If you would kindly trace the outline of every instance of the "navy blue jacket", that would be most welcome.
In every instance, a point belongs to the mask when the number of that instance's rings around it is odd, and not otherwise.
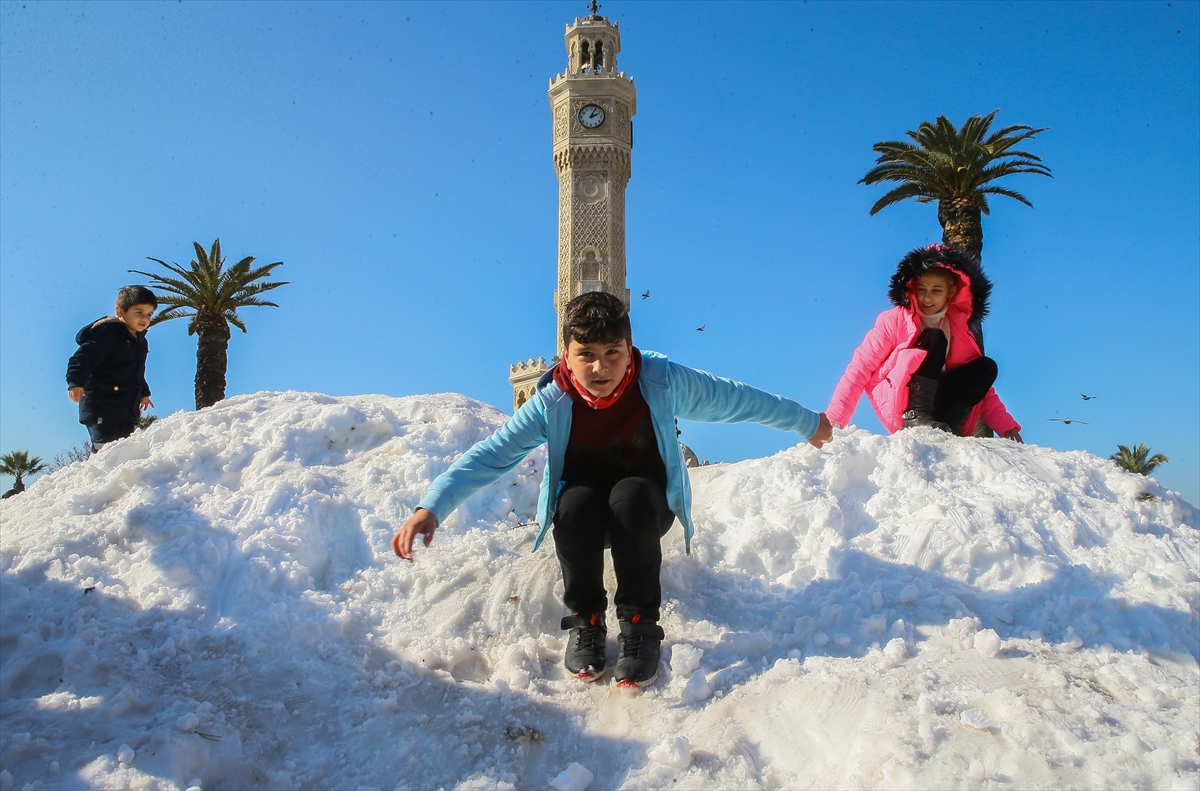
[[[86,425],[97,423],[101,418],[112,423],[133,424],[139,419],[141,398],[150,396],[150,389],[145,380],[145,366],[148,348],[145,331],[134,335],[116,316],[108,316],[86,326],[78,332],[76,338],[79,348],[69,360],[66,377],[68,388],[82,387],[86,394],[79,404],[79,422]]]

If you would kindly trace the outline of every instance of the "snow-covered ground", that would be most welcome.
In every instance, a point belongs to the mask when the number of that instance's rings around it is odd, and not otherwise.
[[[584,688],[562,672],[561,585],[552,545],[530,554],[541,453],[451,516],[412,566],[392,556],[388,543],[436,474],[505,418],[495,409],[458,395],[338,398],[291,392],[238,396],[199,413],[178,413],[82,462],[39,480],[0,509],[0,788],[448,788],[961,788],[1196,788],[1200,780],[1200,541],[1194,508],[1160,486],[1092,455],[912,430],[888,438],[848,429],[821,451],[802,444],[769,458],[693,470],[697,538],[689,558],[678,525],[664,538],[665,657],[657,684],[633,698],[605,683]]]

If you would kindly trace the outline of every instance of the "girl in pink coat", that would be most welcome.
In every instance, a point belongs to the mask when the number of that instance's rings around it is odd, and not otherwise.
[[[826,412],[830,421],[843,427],[848,425],[864,390],[883,426],[891,433],[909,426],[932,426],[963,436],[973,436],[980,420],[999,435],[1021,442],[1020,427],[1008,412],[992,387],[998,373],[995,361],[983,355],[982,324],[991,287],[976,258],[956,248],[934,245],[908,253],[900,262],[890,282],[889,297],[896,307],[881,313],[857,350],[836,388]]]

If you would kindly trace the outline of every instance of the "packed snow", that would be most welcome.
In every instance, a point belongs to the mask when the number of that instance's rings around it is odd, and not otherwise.
[[[688,557],[678,525],[664,538],[664,650],[658,682],[634,697],[605,681],[585,687],[562,671],[561,581],[552,546],[530,553],[542,450],[449,517],[412,566],[394,557],[388,543],[438,473],[506,418],[494,408],[458,395],[330,397],[289,391],[236,397],[199,412],[178,413],[36,483],[0,507],[0,788],[269,789],[754,788],[1196,788],[1200,780],[1200,536],[1193,507],[1155,482],[1090,455],[914,429],[884,437],[851,427],[820,451],[803,443],[770,457],[692,470],[697,538]]]

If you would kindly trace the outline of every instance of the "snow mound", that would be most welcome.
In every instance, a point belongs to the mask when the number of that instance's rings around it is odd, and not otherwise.
[[[582,687],[562,672],[561,583],[552,547],[530,554],[542,450],[452,515],[412,566],[392,556],[388,543],[438,473],[506,418],[500,411],[458,395],[335,397],[291,392],[234,397],[202,412],[177,414],[35,484],[0,507],[0,780],[6,788],[330,788],[735,787],[1141,786],[1194,788],[1200,778],[1200,542],[1194,509],[1176,495],[1093,456],[913,429],[887,438],[849,429],[820,451],[803,444],[768,458],[693,470],[697,538],[689,558],[678,525],[664,538],[664,654],[658,683],[633,699],[604,684]]]

